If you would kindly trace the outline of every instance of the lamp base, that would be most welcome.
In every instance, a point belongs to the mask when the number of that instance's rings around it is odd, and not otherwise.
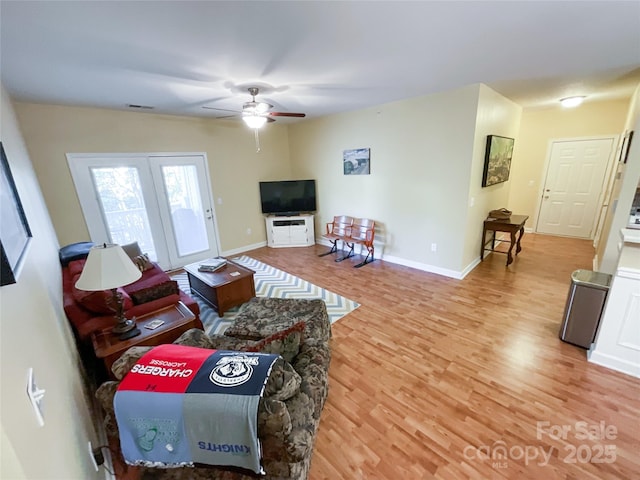
[[[123,317],[117,323],[113,328],[112,331],[113,334],[118,336],[120,340],[124,340],[135,337],[141,333],[141,332],[137,327],[136,323],[134,319],[127,319]]]
[[[120,334],[118,335],[119,340],[126,340],[130,338],[132,338],[141,334],[141,330],[136,327],[134,327],[134,329],[128,331]]]

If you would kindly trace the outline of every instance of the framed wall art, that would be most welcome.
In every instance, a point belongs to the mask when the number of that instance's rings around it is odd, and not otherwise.
[[[359,149],[343,150],[343,171],[345,175],[370,175],[370,148],[361,148]]]
[[[634,131],[629,131],[624,137],[619,161],[623,162],[625,165],[627,162],[630,148],[632,139],[633,139]]]
[[[2,142],[0,142],[0,216],[3,220],[0,224],[0,286],[16,283],[17,271],[22,262],[32,235],[16,187],[4,149]]]
[[[482,183],[482,187],[486,187],[504,182],[509,179],[510,167],[513,153],[514,139],[495,135],[488,135],[487,138],[483,176]]]

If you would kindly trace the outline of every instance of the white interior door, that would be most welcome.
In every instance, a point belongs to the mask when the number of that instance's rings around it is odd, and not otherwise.
[[[542,233],[583,238],[591,238],[599,209],[606,168],[613,149],[614,138],[553,142],[542,197],[536,231]]]
[[[69,154],[68,160],[92,242],[124,244],[137,241],[143,251],[166,270],[180,267],[193,262],[218,255],[218,245],[215,221],[204,155],[116,155],[110,156]]]

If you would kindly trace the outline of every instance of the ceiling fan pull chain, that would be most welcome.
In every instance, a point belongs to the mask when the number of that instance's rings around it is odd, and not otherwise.
[[[260,145],[259,135],[259,131],[256,127],[254,130],[254,131],[256,146],[256,153],[260,153],[261,150]]]

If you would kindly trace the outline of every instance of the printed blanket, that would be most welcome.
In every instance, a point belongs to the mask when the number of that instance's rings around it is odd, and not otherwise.
[[[257,434],[257,408],[273,364],[279,355],[204,349],[179,345],[168,344],[155,347],[140,359],[120,383],[114,399],[114,408],[120,436],[122,452],[127,463],[138,465],[172,467],[199,464],[242,467],[259,474],[264,472],[261,465],[261,449]]]

